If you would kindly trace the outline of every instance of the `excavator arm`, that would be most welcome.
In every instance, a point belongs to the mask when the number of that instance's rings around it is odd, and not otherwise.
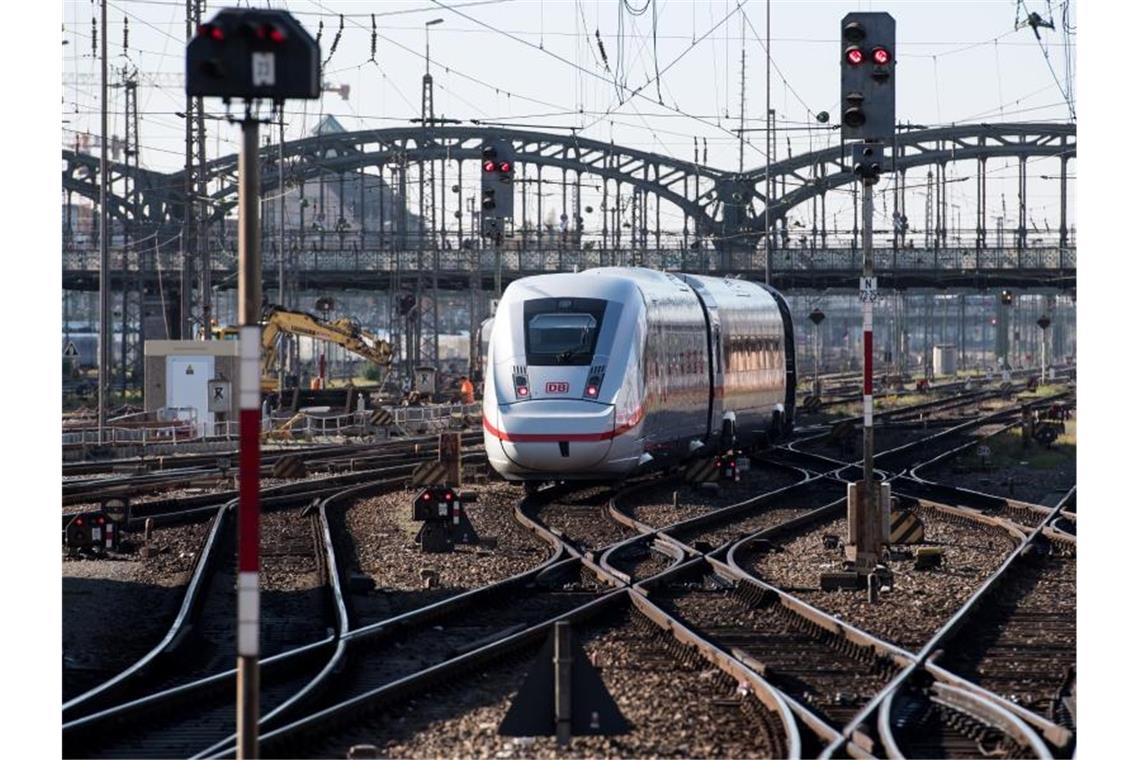
[[[285,333],[309,337],[335,343],[379,366],[387,366],[391,363],[392,349],[388,342],[362,330],[357,323],[349,319],[325,321],[305,312],[295,311],[275,306],[266,311],[262,331],[262,377],[272,374],[277,358],[276,344],[279,333]]]

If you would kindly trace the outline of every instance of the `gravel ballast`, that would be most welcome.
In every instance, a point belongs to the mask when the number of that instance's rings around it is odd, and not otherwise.
[[[727,481],[719,483],[719,491],[714,493],[680,482],[643,488],[626,494],[619,500],[618,505],[623,512],[652,527],[660,528],[791,485],[803,479],[803,474],[785,468],[754,462],[748,472],[741,472],[739,481]],[[678,493],[677,506],[673,505],[673,492]]]
[[[682,661],[672,654],[668,637],[634,611],[604,624],[576,626],[575,633],[631,728],[628,734],[610,737],[573,737],[569,749],[559,750],[553,737],[503,737],[496,732],[531,667],[538,649],[531,649],[525,656],[481,669],[443,691],[425,694],[410,703],[383,713],[339,739],[341,746],[325,748],[341,757],[353,743],[376,744],[382,757],[467,757],[490,758],[615,757],[784,757],[784,738],[773,715],[751,697],[741,699],[734,682],[705,660]]]
[[[423,554],[414,540],[422,524],[412,519],[413,492],[399,491],[358,500],[350,507],[333,506],[328,511],[340,563],[351,573],[362,573],[376,585],[370,593],[349,593],[355,625],[369,624],[443,598],[518,574],[539,565],[550,556],[551,548],[516,521],[513,510],[521,495],[520,490],[504,483],[493,483],[469,489],[478,493],[478,502],[464,506],[465,510],[482,543],[478,546],[457,544],[453,553]]]
[[[965,602],[978,586],[996,570],[1014,548],[1012,540],[1001,529],[973,522],[953,520],[925,504],[918,513],[925,527],[925,546],[936,546],[944,549],[943,566],[930,570],[916,571],[913,560],[891,561],[889,566],[894,575],[894,586],[880,594],[878,604],[868,603],[866,591],[821,591],[820,573],[842,570],[846,518],[833,520],[790,537],[774,539],[779,549],[768,553],[751,552],[739,559],[741,566],[758,577],[831,614],[867,632],[910,651],[917,651]],[[823,542],[825,533],[840,536],[838,549],[826,549]]]
[[[181,603],[184,589],[211,522],[158,529],[154,533],[151,556],[141,557],[141,535],[132,535],[113,559],[74,559],[65,557],[62,563],[63,696],[65,700],[82,693],[130,666],[157,644],[168,629]]]

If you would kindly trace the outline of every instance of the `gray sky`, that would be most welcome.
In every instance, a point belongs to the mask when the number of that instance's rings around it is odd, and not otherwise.
[[[293,12],[315,34],[323,21],[322,54],[328,57],[343,13],[345,28],[323,74],[328,84],[351,86],[349,100],[330,92],[319,101],[289,104],[288,140],[308,133],[323,114],[334,114],[348,130],[404,125],[419,113],[420,78],[424,69],[424,21],[443,19],[430,33],[437,116],[525,124],[537,130],[576,126],[584,135],[691,160],[694,136],[708,141],[709,164],[730,169],[737,167],[742,36],[746,63],[745,120],[748,127],[762,127],[765,100],[764,1],[617,0],[400,0],[340,2],[298,0],[276,4]],[[813,129],[812,113],[827,109],[835,120],[839,97],[839,20],[849,10],[884,10],[895,15],[898,38],[898,119],[928,125],[985,121],[1065,121],[1066,52],[1060,3],[996,1],[984,2],[794,2],[772,1],[772,103],[781,127],[795,128],[779,135],[779,157],[818,147],[836,142],[836,132]],[[139,94],[143,165],[167,172],[182,165],[182,88],[176,77],[183,67],[185,3],[181,0],[110,0],[109,47],[113,66],[123,66],[123,18],[129,18],[129,57],[148,83]],[[98,131],[98,60],[91,56],[92,15],[98,8],[88,0],[64,2],[63,144],[71,147],[77,131]],[[1058,187],[1039,175],[1057,176],[1060,162],[1049,160],[1030,167],[1030,217],[1057,219]],[[993,162],[990,169],[992,208],[1006,192],[1010,216],[1014,216],[1016,164]],[[237,127],[210,121],[209,157],[237,151]],[[964,226],[973,215],[973,182],[951,184],[951,204],[959,204]],[[1028,9],[1054,19],[1057,30],[1042,30],[1042,46],[1029,28],[1013,29]],[[765,163],[763,132],[751,132],[744,150],[745,169]],[[121,93],[112,92],[113,133],[122,134]],[[973,162],[951,167],[951,177],[973,175]],[[372,13],[377,15],[376,65],[371,62]],[[602,62],[595,31],[601,35],[609,68]],[[221,102],[207,101],[207,109],[220,112]],[[659,104],[655,70],[661,70]],[[206,19],[221,5],[208,4]]]

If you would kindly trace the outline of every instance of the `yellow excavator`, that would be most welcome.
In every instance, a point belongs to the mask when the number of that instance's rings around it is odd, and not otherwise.
[[[306,312],[290,310],[277,306],[270,306],[264,311],[262,320],[261,387],[263,392],[278,390],[275,369],[277,362],[277,338],[282,333],[304,336],[335,343],[381,367],[387,367],[391,364],[392,350],[388,342],[364,331],[356,320],[345,318],[326,321]],[[214,328],[214,338],[219,339],[237,339],[239,332],[237,327]]]

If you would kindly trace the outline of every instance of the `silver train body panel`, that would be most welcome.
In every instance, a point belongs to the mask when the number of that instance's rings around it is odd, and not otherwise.
[[[794,351],[789,312],[780,295],[756,283],[693,275],[677,275],[635,268],[606,268],[523,278],[508,286],[499,304],[488,344],[483,407],[485,446],[490,464],[509,480],[621,479],[645,465],[658,466],[679,462],[697,451],[719,450],[726,442],[721,437],[731,426],[739,448],[784,435],[792,425],[795,380]]]

